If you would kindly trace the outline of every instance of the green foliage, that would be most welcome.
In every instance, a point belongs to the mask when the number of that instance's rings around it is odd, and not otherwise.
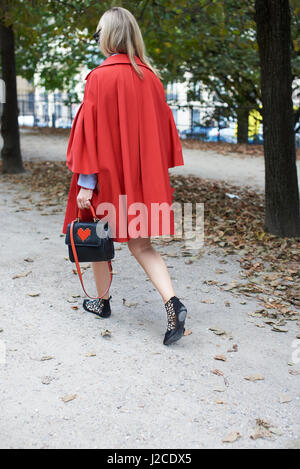
[[[36,71],[40,71],[40,84],[44,85],[48,90],[61,89],[72,91],[74,87],[74,77],[85,64],[90,70],[98,65],[103,57],[97,46],[91,38],[104,11],[115,5],[123,6],[134,14],[141,28],[145,43],[147,53],[161,71],[164,83],[171,81],[184,81],[186,71],[192,74],[189,94],[192,100],[194,83],[202,81],[216,98],[228,106],[231,111],[243,106],[259,109],[260,99],[259,72],[259,64],[254,17],[254,0],[243,2],[239,0],[144,0],[137,1],[127,0],[110,2],[94,0],[7,0],[2,0],[1,19],[8,25],[12,24],[15,32],[17,66],[18,74],[28,79],[32,79]],[[299,17],[300,11],[299,2],[291,0],[292,22],[292,64],[294,77],[299,75],[300,66]]]

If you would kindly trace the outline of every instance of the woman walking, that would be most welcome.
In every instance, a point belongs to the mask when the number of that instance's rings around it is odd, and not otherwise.
[[[163,342],[166,346],[177,341],[183,336],[187,309],[175,294],[165,262],[151,244],[151,236],[174,235],[174,214],[172,210],[173,190],[170,185],[168,168],[184,164],[180,141],[171,110],[167,103],[159,73],[146,55],[141,31],[134,17],[128,10],[121,7],[113,7],[102,15],[94,37],[106,59],[87,75],[84,96],[73,123],[67,153],[67,166],[73,172],[63,229],[66,235],[68,224],[77,217],[77,210],[81,208],[82,220],[89,219],[91,203],[99,216],[109,212],[108,219],[112,228],[114,242],[127,242],[129,250],[142,267],[162,297],[167,315],[167,328]],[[84,300],[83,306],[86,311],[108,318],[111,314],[110,297],[108,292],[102,299]],[[109,281],[109,270],[106,262],[92,262],[95,285],[99,296]]]

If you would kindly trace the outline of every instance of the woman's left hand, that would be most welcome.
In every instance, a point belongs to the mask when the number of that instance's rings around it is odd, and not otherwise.
[[[93,190],[82,188],[81,188],[77,197],[77,204],[79,209],[86,209],[90,208],[91,204],[90,199],[91,199],[93,194]]]

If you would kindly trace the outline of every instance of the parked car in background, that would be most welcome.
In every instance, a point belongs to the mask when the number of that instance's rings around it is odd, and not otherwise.
[[[213,127],[207,127],[198,125],[188,129],[179,132],[179,134],[180,138],[185,139],[193,139],[206,140],[209,132],[212,128]]]
[[[57,118],[55,121],[55,127],[62,128],[70,128],[72,127],[72,123],[71,120],[63,118]]]
[[[237,141],[235,128],[235,124],[234,126],[223,128],[220,129],[216,127],[211,129],[208,134],[207,139],[207,141],[214,142],[221,141],[219,142],[236,143]]]
[[[180,138],[185,139],[196,139],[201,140],[207,142],[223,142],[237,144],[237,122],[227,122],[226,126],[222,127],[207,127],[199,125],[186,130],[180,131],[179,134]],[[249,136],[248,141],[249,144],[263,144],[263,133],[261,125],[256,135]]]
[[[35,124],[35,120],[33,115],[20,115],[19,114],[18,119],[19,126],[26,126],[33,127]]]

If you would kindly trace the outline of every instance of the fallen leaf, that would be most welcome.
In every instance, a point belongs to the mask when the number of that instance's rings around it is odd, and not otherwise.
[[[18,274],[16,274],[11,278],[14,279],[26,277],[31,273],[33,272],[31,271],[27,271],[29,272],[25,272]]]
[[[223,355],[217,355],[213,358],[216,360],[226,362],[227,360],[227,358]]]
[[[96,357],[96,353],[92,352],[90,352],[86,354],[86,357]]]
[[[250,382],[263,381],[265,378],[261,375],[254,375],[246,377],[243,379],[250,381]]]
[[[280,435],[283,433],[277,428],[272,426],[269,422],[262,419],[256,419],[256,426],[253,434],[250,435],[250,438],[254,440],[267,438],[271,438],[273,434]]]
[[[101,332],[101,336],[104,337],[111,337],[112,334],[111,331],[110,331],[107,329],[105,329],[105,330]]]
[[[192,331],[187,329],[186,331],[185,329],[184,336],[188,336],[192,334]]]
[[[220,400],[216,400],[216,404],[221,405],[226,405],[226,402]]]
[[[219,336],[224,335],[227,333],[223,330],[215,328],[210,328],[208,329],[214,333],[214,334]]]
[[[216,370],[212,370],[212,374],[214,374],[218,376],[224,376],[224,373],[222,371],[215,369]]]
[[[232,349],[230,349],[229,348],[228,353],[234,352],[238,352],[238,345],[236,344],[235,343],[232,347]]]
[[[289,369],[289,374],[295,376],[300,375],[300,371],[291,369],[290,371]]]
[[[254,433],[250,435],[250,438],[254,440],[268,438],[272,437],[271,436],[271,434],[269,430],[263,428],[257,427],[254,431]]]
[[[36,297],[40,296],[40,292],[31,292],[26,294],[31,297]]]
[[[74,395],[69,395],[62,398],[62,401],[65,403],[67,403],[76,399],[77,395],[78,394],[72,394]]]
[[[26,262],[30,262],[31,263],[35,261],[31,258],[25,258],[24,261]]]
[[[277,326],[273,326],[271,330],[277,332],[287,333],[288,331],[288,329],[284,329]]]
[[[222,440],[223,443],[232,443],[236,441],[241,438],[241,434],[238,432],[234,432],[230,433],[227,437]]]
[[[49,361],[54,359],[56,357],[50,356],[45,356],[41,357],[40,361],[43,361],[41,362],[45,361]]]
[[[269,429],[271,425],[268,421],[258,418],[257,420],[256,418],[256,424],[259,426]]]
[[[292,401],[292,400],[291,396],[286,393],[281,393],[279,396],[279,400],[280,404],[288,403]]]
[[[124,297],[123,300],[123,305],[130,308],[130,307],[134,307],[138,305],[138,303],[128,302]]]

